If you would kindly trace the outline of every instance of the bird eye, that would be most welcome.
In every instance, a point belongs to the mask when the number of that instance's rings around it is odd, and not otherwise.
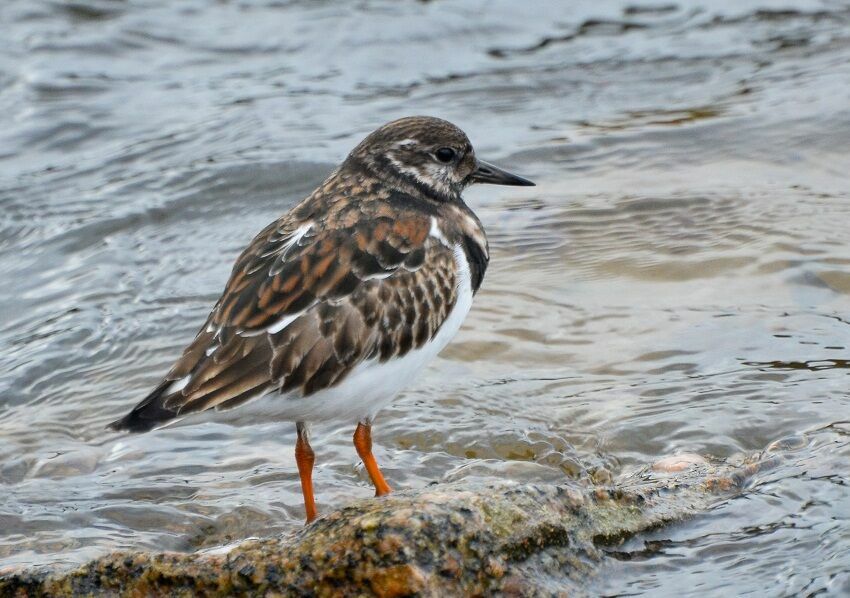
[[[456,153],[454,149],[448,147],[444,147],[439,149],[435,152],[435,156],[440,162],[447,163],[451,162],[455,157]]]

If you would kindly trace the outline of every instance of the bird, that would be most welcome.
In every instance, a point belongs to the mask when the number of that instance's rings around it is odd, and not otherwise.
[[[123,417],[109,424],[111,430],[142,433],[186,419],[240,422],[293,422],[296,427],[295,456],[308,524],[317,517],[312,479],[315,455],[309,440],[308,424],[327,421],[346,422],[355,427],[353,443],[379,497],[391,491],[372,453],[372,423],[377,414],[452,340],[467,315],[489,264],[489,245],[481,222],[461,197],[464,189],[475,183],[533,187],[533,182],[477,158],[466,133],[450,122],[429,116],[411,116],[388,122],[364,138],[316,190],[262,230],[238,257],[223,292],[200,330],[158,385]]]

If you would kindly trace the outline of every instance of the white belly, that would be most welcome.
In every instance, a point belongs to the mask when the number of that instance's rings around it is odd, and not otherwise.
[[[206,411],[188,419],[193,423],[203,420],[240,424],[255,423],[259,421],[293,421],[314,422],[338,420],[343,421],[359,421],[366,418],[372,418],[412,381],[419,372],[449,343],[459,330],[471,307],[473,297],[469,267],[463,250],[458,246],[454,250],[458,282],[457,300],[453,308],[433,339],[421,348],[410,351],[402,357],[383,363],[373,360],[360,364],[339,384],[306,397],[291,395],[281,395],[275,392],[257,398],[244,405],[228,411]]]

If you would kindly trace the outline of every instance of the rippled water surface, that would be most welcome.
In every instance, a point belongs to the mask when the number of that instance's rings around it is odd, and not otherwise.
[[[103,426],[144,396],[192,336],[221,290],[234,257],[259,229],[311,190],[365,133],[389,119],[420,112],[451,119],[468,132],[479,154],[538,181],[532,189],[475,188],[466,194],[491,236],[492,263],[471,315],[456,341],[376,422],[377,457],[395,487],[421,487],[435,481],[474,477],[543,480],[614,475],[678,450],[735,459],[787,436],[805,439],[784,465],[754,480],[746,491],[694,519],[626,542],[589,586],[600,593],[847,594],[850,590],[850,198],[850,7],[839,1],[668,3],[575,2],[529,6],[519,2],[374,2],[19,0],[0,3],[0,451],[0,567],[70,565],[116,549],[192,549],[300,526],[302,507],[293,454],[294,426],[270,424],[250,429],[207,424],[124,438],[106,433]],[[314,428],[319,506],[326,511],[373,492],[350,444],[351,426]]]

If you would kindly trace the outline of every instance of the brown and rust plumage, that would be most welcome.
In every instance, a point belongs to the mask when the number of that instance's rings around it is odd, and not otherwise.
[[[483,278],[489,258],[486,237],[478,219],[460,198],[463,188],[474,182],[521,185],[531,183],[478,160],[464,132],[448,122],[428,117],[412,117],[386,124],[363,140],[333,174],[305,200],[260,232],[237,260],[224,291],[200,331],[155,390],[112,427],[119,430],[146,431],[200,411],[226,412],[269,394],[260,413],[298,422],[347,415],[367,424],[374,412],[441,348],[457,330]],[[371,457],[368,427],[354,439],[380,493],[389,489]],[[299,422],[299,468],[312,464],[312,454]]]

